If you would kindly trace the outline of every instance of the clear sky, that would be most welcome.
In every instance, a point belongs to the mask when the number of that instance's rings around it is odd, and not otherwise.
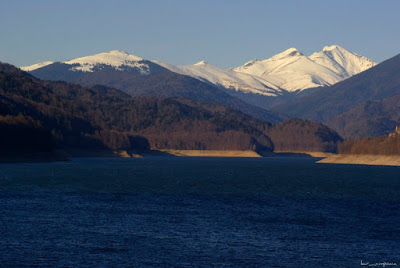
[[[22,66],[49,60],[62,61],[116,49],[125,51],[143,58],[163,61],[173,64],[192,64],[202,60],[222,68],[235,67],[255,58],[264,59],[291,47],[295,47],[307,55],[320,50],[326,45],[338,44],[349,50],[368,57],[378,62],[382,61],[400,53],[400,0],[337,0],[333,1],[317,0],[239,0],[194,0],[148,0],[136,1],[70,0],[66,1],[46,0],[7,1],[1,0],[0,11],[0,61]]]

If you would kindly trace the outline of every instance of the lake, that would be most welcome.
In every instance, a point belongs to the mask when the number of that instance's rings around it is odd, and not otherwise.
[[[158,157],[154,156],[140,159],[100,158],[74,158],[68,162],[16,164],[0,164],[0,262],[2,267],[139,267],[145,266],[182,267],[204,266],[231,267],[362,267],[360,262],[373,264],[387,262],[400,264],[400,167],[315,164],[316,158],[234,158]]]

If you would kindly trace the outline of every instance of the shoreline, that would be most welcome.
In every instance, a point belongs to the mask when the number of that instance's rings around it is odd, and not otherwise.
[[[304,151],[274,151],[273,153],[277,155],[278,156],[286,156],[284,155],[291,156],[308,157],[321,158],[325,158],[330,157],[335,155],[334,153],[322,152]]]
[[[64,151],[60,150],[56,150],[52,152],[38,152],[30,153],[12,154],[8,156],[1,156],[0,159],[0,163],[35,163],[56,162],[69,161],[69,155]]]
[[[5,157],[0,157],[0,163],[4,163],[39,162],[37,163],[44,162],[69,161],[73,157],[107,157],[130,158],[137,158],[157,156],[180,157],[238,157],[251,158],[274,157],[305,157],[322,158],[331,156],[334,154],[321,152],[310,152],[302,151],[296,152],[282,151],[268,152],[270,151],[258,152],[247,150],[186,150],[164,149],[154,149],[146,151],[109,150],[94,150],[72,149],[65,150],[58,150],[48,153],[37,153],[17,155],[13,155]]]
[[[261,155],[253,151],[247,150],[194,150],[185,150],[163,149],[153,149],[148,151],[135,152],[124,150],[117,150],[113,151],[109,150],[71,150],[67,152],[72,157],[108,157],[131,158],[136,158],[156,156],[184,157],[262,157]]]
[[[348,164],[367,165],[371,165],[394,166],[400,166],[400,155],[371,155],[341,154],[333,155],[316,162],[323,164]]]
[[[76,149],[72,149],[66,151],[69,157],[108,157],[129,158],[138,158],[143,157],[141,153],[126,151],[128,150],[86,150]]]
[[[261,157],[263,156],[254,151],[248,150],[181,150],[165,149],[161,149],[156,151],[173,156],[182,157],[237,157]]]

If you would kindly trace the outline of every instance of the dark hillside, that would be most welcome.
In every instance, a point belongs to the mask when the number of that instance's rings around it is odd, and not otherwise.
[[[375,101],[400,93],[400,55],[398,55],[381,63],[372,68],[343,81],[329,87],[324,88],[311,95],[303,97],[287,104],[283,104],[272,109],[277,112],[284,113],[292,117],[300,118],[323,122],[327,122],[336,116],[348,111],[358,105],[367,101]]]
[[[0,157],[10,155],[17,153],[47,152],[52,152],[55,148],[55,144],[51,132],[45,129],[41,124],[41,123],[29,117],[20,115],[14,116],[6,115],[8,116],[0,116]]]
[[[201,81],[191,77],[171,72],[165,69],[150,73],[149,75],[141,75],[135,72],[119,71],[108,69],[99,70],[92,72],[78,72],[69,70],[70,65],[60,63],[56,63],[33,71],[32,70],[31,74],[41,79],[56,81],[60,80],[70,82],[77,83],[81,85],[90,87],[96,85],[102,85],[118,89],[123,91],[134,97],[151,97],[174,98],[185,98],[206,103],[214,103],[240,110],[244,113],[260,119],[271,122],[276,122],[281,121],[281,117],[277,114],[249,104],[224,92],[220,89]]]
[[[328,152],[337,153],[337,144],[343,140],[335,131],[320,123],[295,119],[289,119],[275,125],[270,128],[267,132],[268,135],[272,140],[277,151],[290,151],[294,152],[296,151],[303,152],[301,151],[312,152]]]
[[[400,155],[400,135],[395,135],[397,136],[389,137],[363,138],[359,140],[348,140],[339,146],[339,152],[342,154],[352,154],[375,155]]]
[[[347,112],[335,117],[327,122],[327,125],[335,129],[345,138],[370,137],[378,137],[392,132],[396,125],[400,125],[400,93],[393,96],[385,98],[386,99],[375,101],[370,101],[360,104]]]
[[[63,82],[42,82],[28,75],[9,65],[1,65],[5,72],[0,72],[0,112],[2,116],[28,116],[52,134],[56,143],[60,146],[84,148],[135,149],[135,146],[143,146],[143,137],[148,140],[150,146],[154,148],[191,149],[259,149],[272,150],[273,146],[268,137],[259,129],[259,125],[268,125],[268,123],[257,120],[236,111],[216,105],[210,105],[205,110],[200,103],[189,101],[181,101],[169,99],[143,98],[132,98],[120,91],[99,86],[92,88],[87,88]]]
[[[9,65],[0,65],[4,72],[0,72],[0,115],[6,126],[1,133],[10,144],[16,144],[22,140],[29,141],[41,134],[48,143],[39,148],[68,148],[91,149],[121,149],[132,150],[153,148],[158,149],[243,150],[272,151],[275,143],[279,143],[279,148],[290,150],[331,150],[333,147],[326,146],[337,141],[335,133],[327,128],[328,134],[321,139],[321,134],[312,123],[299,120],[298,124],[289,124],[282,128],[252,117],[236,110],[212,103],[204,103],[188,99],[171,99],[148,97],[132,97],[121,91],[103,86],[88,88],[64,82],[41,81]],[[300,139],[296,138],[301,132]],[[38,139],[39,144],[44,140]],[[17,128],[12,126],[21,125]]]

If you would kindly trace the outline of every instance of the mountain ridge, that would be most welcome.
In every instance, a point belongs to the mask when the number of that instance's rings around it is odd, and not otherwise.
[[[282,104],[272,109],[277,112],[284,113],[290,117],[294,117],[327,123],[330,126],[335,128],[339,133],[345,137],[375,136],[384,135],[393,128],[397,124],[399,124],[400,112],[395,100],[399,100],[400,86],[400,54],[399,54],[365,71],[329,87],[321,89],[313,93],[290,102]]]
[[[273,151],[275,141],[281,147],[292,147],[298,150],[335,150],[339,138],[336,132],[321,124],[312,122],[296,121],[273,126],[269,123],[244,114],[240,111],[215,104],[207,104],[186,99],[144,98],[136,98],[116,89],[100,86],[90,88],[65,82],[42,81],[25,72],[10,65],[0,63],[0,123],[2,127],[0,147],[9,149],[0,153],[6,155],[18,153],[15,149],[24,145],[31,146],[29,150],[35,152],[41,149],[33,146],[38,141],[47,150],[52,150],[58,146],[65,148],[126,150],[155,148],[156,149],[240,150]],[[288,144],[280,138],[281,126],[289,126],[297,137],[297,141]],[[273,143],[268,133],[275,137]],[[27,139],[22,144],[20,139]]]
[[[293,92],[321,86],[327,86],[332,85],[355,74],[362,72],[377,64],[365,57],[349,51],[337,45],[325,46],[322,51],[313,53],[309,58],[295,48],[290,48],[267,59],[263,60],[252,60],[239,67],[233,68],[234,71],[241,72],[262,77],[279,87],[288,91]]]
[[[146,64],[149,71],[144,74],[135,67],[132,68],[121,64],[127,61],[120,61],[116,64],[118,69],[113,68],[111,65],[106,65],[103,63],[111,63],[104,60],[102,54],[96,54],[101,55],[100,64],[94,64],[93,60],[88,64],[76,63],[81,62],[81,58],[66,63],[62,62],[51,64],[29,72],[32,75],[44,80],[73,82],[85,86],[103,85],[121,90],[133,96],[140,97],[187,98],[207,103],[215,103],[240,110],[245,113],[260,119],[272,122],[276,122],[282,120],[282,116],[248,103],[225,92],[211,83],[188,76],[182,75],[176,72],[172,72],[166,68],[153,62],[145,60],[140,60],[140,64]],[[130,56],[122,52],[116,52],[125,58]],[[90,66],[91,70],[87,70],[86,66]],[[84,69],[80,69],[83,65]]]
[[[146,76],[152,72],[149,61],[173,72],[193,77],[202,81],[206,81],[217,86],[221,86],[229,89],[246,93],[254,93],[274,97],[278,97],[284,94],[317,87],[331,85],[373,66],[377,63],[365,57],[349,51],[337,45],[323,47],[322,51],[313,53],[309,58],[295,48],[290,48],[265,60],[252,60],[239,67],[227,69],[222,69],[203,61],[190,65],[174,65],[155,60],[150,61],[128,53],[116,50],[78,58],[60,63],[73,66],[68,70],[77,71],[92,72],[96,69],[113,68],[120,71],[130,70]],[[33,72],[55,63],[50,61],[22,67],[22,70]]]

